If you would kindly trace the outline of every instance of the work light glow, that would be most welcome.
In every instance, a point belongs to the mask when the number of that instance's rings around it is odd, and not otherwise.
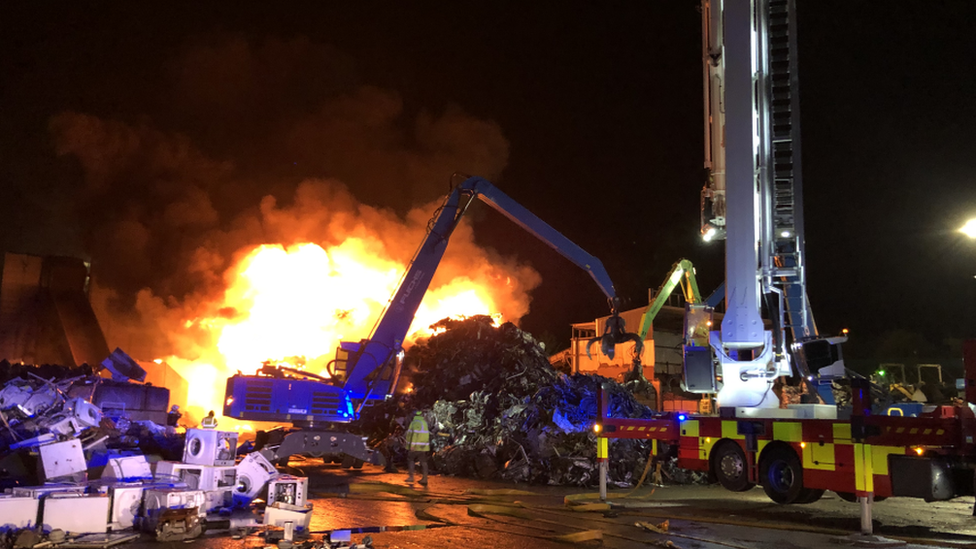
[[[964,226],[959,229],[959,231],[968,237],[972,239],[976,239],[976,217],[967,221]]]

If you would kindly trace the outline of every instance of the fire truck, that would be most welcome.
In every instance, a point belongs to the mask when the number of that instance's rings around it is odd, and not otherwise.
[[[604,470],[609,438],[651,439],[655,455],[676,456],[678,467],[707,472],[726,489],[738,492],[760,485],[771,500],[783,504],[812,503],[830,489],[846,499],[860,501],[870,523],[870,504],[876,497],[907,496],[939,501],[974,493],[976,406],[976,340],[965,344],[965,402],[951,406],[927,406],[915,417],[887,414],[885,409],[872,406],[871,383],[844,368],[841,346],[846,336],[826,337],[818,332],[806,294],[794,0],[706,0],[702,2],[707,185],[702,192],[702,235],[705,240],[726,240],[725,314],[718,330],[701,328],[711,325],[708,309],[695,304],[686,315],[683,383],[687,390],[704,393],[716,392],[717,414],[668,413],[649,419],[610,418],[604,393],[594,428],[598,435],[598,457]],[[803,381],[804,401],[783,407],[775,389],[778,380],[794,375]],[[831,385],[841,380],[851,386],[851,405],[837,406]],[[769,329],[764,325],[762,299],[769,319]]]
[[[254,375],[238,374],[227,379],[223,416],[250,421],[287,422],[298,428],[289,432],[259,433],[257,450],[272,462],[281,462],[296,454],[334,459],[348,466],[361,467],[363,463],[383,464],[383,454],[367,447],[362,437],[344,431],[341,426],[356,420],[365,406],[390,398],[394,393],[400,373],[403,346],[410,326],[443,256],[451,236],[468,207],[477,197],[587,272],[607,298],[614,322],[608,322],[608,332],[597,338],[604,353],[612,357],[615,345],[630,340],[641,346],[635,334],[628,334],[618,314],[618,301],[612,281],[601,261],[585,251],[481,177],[469,177],[454,186],[429,223],[427,233],[386,308],[368,338],[355,342],[341,342],[334,361],[329,364],[329,377],[314,375],[308,372],[267,364]]]

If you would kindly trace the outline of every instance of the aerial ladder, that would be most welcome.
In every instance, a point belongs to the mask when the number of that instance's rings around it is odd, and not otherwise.
[[[845,373],[840,347],[845,337],[824,338],[819,334],[807,297],[802,192],[798,82],[796,75],[795,9],[791,0],[757,0],[753,2],[709,0],[703,2],[704,101],[706,132],[705,166],[710,177],[702,193],[702,235],[705,240],[726,240],[726,312],[719,329],[711,333],[709,343],[719,361],[721,382],[717,399],[719,407],[779,408],[779,400],[770,393],[776,378],[797,372],[809,384],[821,373],[834,378]],[[685,363],[692,372],[709,370],[712,366],[703,353],[691,353]],[[762,319],[763,301],[772,323],[767,331]]]

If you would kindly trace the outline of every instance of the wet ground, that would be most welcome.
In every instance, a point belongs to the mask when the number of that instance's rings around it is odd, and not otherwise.
[[[847,502],[828,492],[821,501],[806,505],[779,506],[768,500],[760,489],[734,494],[716,486],[681,486],[647,487],[625,497],[627,490],[612,490],[609,495],[610,509],[577,510],[564,504],[564,497],[594,492],[590,490],[529,486],[437,476],[431,476],[428,487],[404,484],[405,474],[387,474],[369,465],[360,470],[345,470],[313,460],[291,463],[310,479],[310,500],[315,506],[311,527],[313,533],[352,528],[387,527],[388,531],[368,534],[376,548],[563,548],[570,546],[642,547],[784,549],[840,547],[855,540],[860,528],[859,505]],[[874,503],[875,535],[911,542],[906,547],[976,547],[976,519],[971,515],[975,498],[969,497],[929,505],[919,500],[896,498]],[[125,546],[135,549],[165,546],[235,548],[268,546],[258,534],[235,540],[228,535],[210,531],[205,537],[189,543],[161,543],[146,541]],[[637,527],[636,522],[659,527],[667,520],[666,534]],[[352,534],[353,543],[361,542],[367,533]],[[423,529],[396,531],[405,526]],[[559,542],[557,536],[576,535]]]

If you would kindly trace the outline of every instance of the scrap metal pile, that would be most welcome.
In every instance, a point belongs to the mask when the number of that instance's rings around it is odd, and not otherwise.
[[[238,461],[238,433],[205,429],[187,429],[185,435],[151,420],[133,420],[115,399],[144,402],[142,412],[167,411],[168,391],[134,383],[145,378],[145,371],[118,349],[101,366],[112,372],[112,381],[98,376],[92,369],[0,364],[0,372],[5,382],[0,392],[0,482],[6,490],[0,496],[0,547],[62,546],[67,547],[100,547],[136,539],[144,531],[163,541],[191,539],[201,535],[204,529],[281,528],[286,539],[307,535],[313,506],[308,503],[308,478],[280,474],[261,453],[251,453]],[[161,401],[145,405],[149,393],[166,396]],[[265,506],[255,506],[257,498],[264,498]]]
[[[122,351],[117,348],[98,368],[112,373],[112,379],[103,378],[89,365],[75,368],[53,365],[34,366],[0,361],[0,380],[4,381],[0,394],[0,459],[4,465],[0,470],[0,486],[24,481],[17,476],[24,467],[12,467],[21,455],[15,450],[26,449],[73,437],[94,451],[113,449],[156,454],[166,459],[179,459],[182,453],[183,440],[166,427],[169,393],[167,389],[139,383],[145,379],[146,372]]]
[[[508,322],[496,328],[491,317],[477,316],[462,320],[443,320],[436,326],[445,330],[410,349],[406,358],[415,370],[412,379],[414,386],[406,407],[423,409],[434,434],[431,441],[435,468],[443,473],[470,477],[556,485],[591,486],[598,482],[596,463],[596,437],[592,428],[597,411],[597,395],[603,385],[609,389],[611,414],[615,417],[649,418],[653,411],[636,401],[630,392],[612,380],[595,375],[567,375],[553,369],[543,348],[532,336]],[[650,443],[633,440],[611,440],[609,481],[621,486],[631,485],[640,476],[650,452]]]

